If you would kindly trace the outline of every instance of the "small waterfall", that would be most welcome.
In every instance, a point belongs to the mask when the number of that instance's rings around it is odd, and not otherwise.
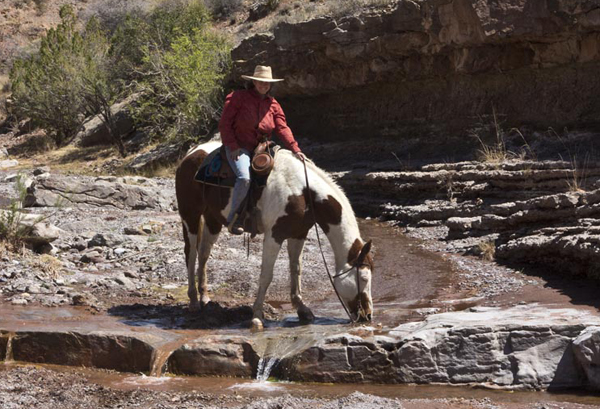
[[[316,344],[323,334],[310,332],[302,333],[291,331],[288,333],[272,335],[257,339],[257,351],[260,357],[257,368],[256,380],[260,382],[266,382],[269,378],[274,368],[284,359],[295,354],[298,354]],[[299,331],[296,327],[295,331]]]
[[[261,357],[258,364],[256,379],[260,382],[264,382],[268,380],[272,370],[280,361],[283,358],[267,357]]]
[[[7,341],[6,352],[5,361],[6,363],[15,361],[14,360],[13,353],[13,345],[12,345],[14,334],[10,333],[9,332]]]
[[[165,373],[164,369],[166,366],[167,361],[173,351],[170,349],[167,350],[163,349],[155,349],[152,354],[151,365],[150,376],[155,377],[160,377]]]

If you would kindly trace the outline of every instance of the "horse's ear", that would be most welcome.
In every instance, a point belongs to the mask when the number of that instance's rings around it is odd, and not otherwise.
[[[362,263],[367,255],[370,251],[372,246],[372,240],[369,240],[363,247],[358,257],[358,262],[361,263]]]

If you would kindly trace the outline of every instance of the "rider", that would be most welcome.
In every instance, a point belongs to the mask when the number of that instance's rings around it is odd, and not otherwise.
[[[273,131],[277,134],[281,141],[301,160],[305,159],[286,122],[285,115],[280,105],[269,93],[272,83],[282,81],[284,79],[273,79],[271,67],[257,65],[252,76],[242,75],[243,79],[251,81],[247,89],[232,92],[226,98],[219,125],[222,141],[225,147],[228,160],[236,176],[236,180],[233,191],[231,209],[227,218],[228,231],[237,235],[244,233],[243,220],[238,220],[238,211],[249,190],[250,178],[251,154],[263,138],[270,138]]]

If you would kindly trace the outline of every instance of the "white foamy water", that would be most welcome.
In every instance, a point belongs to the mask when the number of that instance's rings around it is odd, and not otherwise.
[[[167,383],[180,382],[184,380],[181,378],[162,376],[158,377],[154,376],[139,375],[141,376],[133,376],[125,378],[120,382],[124,385],[131,386],[150,386],[163,385]]]

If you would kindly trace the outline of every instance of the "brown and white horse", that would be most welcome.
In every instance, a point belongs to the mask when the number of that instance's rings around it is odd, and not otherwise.
[[[264,234],[261,274],[258,292],[253,308],[253,327],[262,327],[263,307],[266,291],[272,280],[274,264],[283,242],[287,239],[291,278],[291,300],[301,320],[310,321],[315,317],[301,298],[301,257],[305,239],[315,220],[327,235],[335,256],[335,287],[354,319],[370,320],[373,308],[371,293],[372,260],[369,253],[370,243],[362,241],[354,213],[348,200],[343,192],[324,171],[307,161],[307,171],[314,209],[310,205],[303,164],[289,151],[281,149],[277,154],[274,167],[257,203],[259,231]],[[208,142],[189,151],[177,169],[176,178],[176,190],[179,212],[182,219],[188,277],[188,294],[190,301],[190,309],[195,310],[209,302],[206,267],[211,250],[218,237],[230,208],[231,189],[200,184],[194,180],[194,175],[204,158],[215,149],[220,147],[220,142]],[[195,267],[198,258],[198,292],[195,286]]]

